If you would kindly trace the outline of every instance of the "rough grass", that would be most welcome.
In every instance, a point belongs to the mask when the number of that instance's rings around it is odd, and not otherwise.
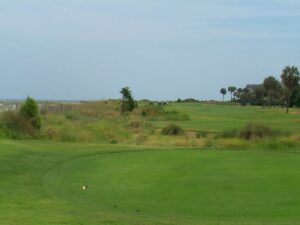
[[[225,131],[220,134],[220,137],[227,138],[238,138],[255,141],[255,140],[273,137],[277,137],[284,134],[282,131],[273,128],[269,126],[262,123],[252,122],[250,122],[240,129],[241,130],[236,129]]]
[[[45,112],[42,116],[42,130],[35,138],[50,140],[93,143],[119,143],[135,145],[175,146],[218,147],[227,147],[242,148],[246,147],[253,148],[262,147],[271,148],[274,144],[267,144],[269,138],[277,139],[281,137],[286,137],[288,132],[292,137],[300,133],[300,115],[296,109],[292,109],[291,114],[286,114],[283,109],[279,108],[271,109],[263,109],[259,107],[247,107],[224,105],[218,105],[198,103],[169,104],[164,106],[160,105],[154,105],[147,102],[139,103],[139,107],[130,113],[120,114],[120,102],[111,100],[110,101],[90,102],[68,106],[64,112]],[[161,130],[170,124],[175,124],[184,130],[185,135],[181,135],[173,137],[163,137]],[[285,143],[290,147],[297,148],[300,144],[295,138]],[[4,129],[0,129],[0,136],[7,136]],[[255,125],[246,125],[251,123],[256,120]],[[266,145],[261,144],[260,142],[266,142]]]

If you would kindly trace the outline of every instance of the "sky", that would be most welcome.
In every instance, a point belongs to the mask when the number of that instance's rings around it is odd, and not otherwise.
[[[273,75],[279,79],[282,69],[288,65],[300,66],[300,0],[294,0],[89,0],[0,0],[0,99],[22,99],[29,95],[37,99],[70,100],[89,100],[119,98],[121,87],[130,86],[135,99],[172,100],[179,98],[192,98],[204,100],[221,99],[220,88],[231,86],[243,87],[247,84],[261,83],[265,76]]]

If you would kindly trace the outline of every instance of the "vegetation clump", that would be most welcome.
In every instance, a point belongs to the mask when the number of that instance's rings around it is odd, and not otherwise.
[[[279,131],[277,131],[266,125],[259,123],[248,123],[244,128],[243,127],[239,133],[239,137],[247,140],[251,140],[260,139],[268,137],[271,137],[279,135]]]
[[[177,125],[175,124],[170,124],[168,125],[162,129],[161,134],[165,135],[176,136],[183,135],[185,133],[183,129]]]
[[[34,128],[39,129],[41,128],[41,122],[38,105],[37,105],[36,101],[33,98],[29,97],[28,96],[25,102],[21,107],[20,110],[20,114],[30,122]]]
[[[25,138],[27,136],[32,136],[35,134],[35,130],[31,123],[18,112],[8,111],[4,112],[1,116],[1,122],[0,126],[3,132],[2,132],[4,136],[15,139]]]
[[[41,121],[38,106],[34,99],[28,97],[25,102],[21,107],[19,111],[8,111],[1,114],[0,123],[0,127],[2,131],[1,133],[10,138],[18,139],[22,138],[36,136],[37,132],[41,127]]]
[[[133,111],[135,107],[136,109],[137,107],[137,102],[133,99],[132,94],[129,88],[130,87],[124,87],[126,88],[122,88],[120,92],[122,95],[122,100],[121,109],[122,113],[129,112]]]
[[[222,132],[220,136],[218,137],[225,138],[239,138],[247,140],[256,140],[265,138],[278,136],[283,134],[285,133],[280,131],[272,128],[264,124],[256,122],[251,122],[247,124],[242,128],[240,129],[235,129],[229,130]]]

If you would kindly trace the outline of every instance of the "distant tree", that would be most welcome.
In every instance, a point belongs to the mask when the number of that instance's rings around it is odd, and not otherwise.
[[[291,106],[293,106],[300,107],[300,85],[298,85],[298,86],[294,92],[293,93],[291,97],[290,107]]]
[[[36,102],[33,98],[29,97],[28,96],[25,102],[21,107],[20,109],[20,113],[25,119],[29,120],[33,127],[37,129],[40,129],[41,127],[41,123],[39,111],[38,106]]]
[[[227,92],[226,88],[222,88],[220,89],[220,93],[221,93],[223,97],[223,102],[224,100],[224,96],[225,96]]]
[[[129,87],[125,87],[123,88],[122,88],[120,92],[122,95],[122,102],[121,109],[122,113],[129,111],[133,111],[133,109],[137,107],[137,103],[136,102],[133,98]]]
[[[237,88],[233,86],[229,86],[231,87],[228,87],[228,91],[230,92],[231,98],[231,104],[233,100],[233,94],[236,90]]]
[[[176,101],[177,103],[181,103],[182,101],[181,97],[180,99],[179,97]]]
[[[256,103],[258,105],[263,105],[261,106],[265,107],[265,99],[266,91],[263,85],[262,84],[258,86],[254,89],[254,103]]]
[[[271,76],[265,78],[263,82],[263,86],[265,90],[266,94],[267,98],[268,96],[269,107],[272,107],[273,101],[274,98],[278,97],[279,93],[280,93],[280,89],[282,88],[280,83],[275,77]]]
[[[236,92],[234,92],[234,97],[238,100],[240,100],[241,96],[243,92],[243,89],[241,88],[237,88]]]
[[[241,105],[245,106],[246,105],[250,102],[251,94],[250,89],[246,87],[247,88],[242,89],[241,95],[240,97],[240,101]]]
[[[293,93],[296,89],[298,87],[299,81],[300,80],[298,68],[293,66],[292,67],[288,66],[282,71],[281,77],[282,81],[287,90],[286,103],[286,112],[289,113],[289,110],[291,98]]]

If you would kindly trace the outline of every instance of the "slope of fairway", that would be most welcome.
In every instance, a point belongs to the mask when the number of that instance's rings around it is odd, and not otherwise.
[[[239,224],[243,223],[258,224],[274,221],[275,222],[300,221],[300,167],[300,155],[296,154],[268,153],[264,152],[184,150],[164,151],[151,150],[151,151],[101,154],[97,156],[82,157],[60,165],[51,170],[45,178],[44,184],[49,193],[57,197],[68,200],[92,210],[113,213],[118,216],[126,215],[130,217],[161,218],[180,220],[184,225],[197,221],[204,224],[208,221],[213,222],[222,222],[226,224]],[[82,190],[82,185],[88,185],[88,189]]]
[[[185,129],[213,132],[219,132],[232,129],[238,129],[242,127],[246,124],[254,121],[263,123],[279,130],[300,133],[300,128],[299,124],[300,120],[300,114],[299,109],[291,109],[291,114],[286,114],[284,108],[264,108],[256,106],[222,105],[205,104],[195,103],[184,103],[178,104],[171,104],[165,107],[169,112],[174,110],[188,115],[191,120],[187,121],[177,121],[175,122]],[[153,123],[160,127],[165,126],[169,122],[162,121]]]

